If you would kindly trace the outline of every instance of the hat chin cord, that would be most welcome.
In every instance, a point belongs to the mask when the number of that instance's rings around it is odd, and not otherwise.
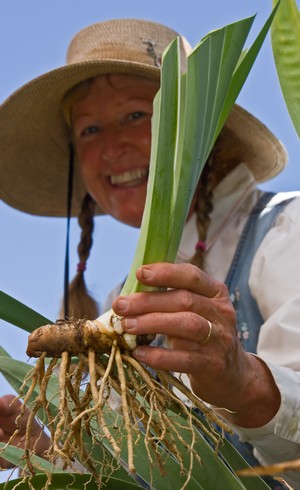
[[[69,149],[69,158],[68,177],[67,200],[67,217],[66,240],[65,255],[64,278],[64,298],[63,302],[64,306],[64,315],[67,319],[69,315],[69,255],[70,233],[71,212],[72,208],[73,186],[74,162],[74,151],[73,146],[74,145],[70,144]]]

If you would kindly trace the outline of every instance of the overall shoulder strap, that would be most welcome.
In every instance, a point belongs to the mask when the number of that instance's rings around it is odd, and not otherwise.
[[[241,236],[225,282],[229,289],[232,301],[237,313],[238,333],[245,350],[256,353],[257,342],[260,327],[263,322],[261,315],[256,303],[251,295],[248,283],[251,266],[256,252],[263,239],[274,223],[277,216],[291,200],[295,197],[294,193],[282,193],[278,194],[267,192],[262,195],[252,210],[244,228]]]

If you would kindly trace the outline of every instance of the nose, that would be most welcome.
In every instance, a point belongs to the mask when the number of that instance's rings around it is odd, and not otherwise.
[[[126,137],[122,128],[114,126],[106,127],[102,134],[101,157],[106,161],[111,162],[115,161],[121,157],[122,155],[126,153],[128,147]]]

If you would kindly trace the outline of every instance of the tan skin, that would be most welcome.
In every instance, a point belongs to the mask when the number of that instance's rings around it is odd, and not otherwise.
[[[133,334],[161,333],[167,336],[169,348],[145,346],[137,348],[133,353],[134,357],[152,367],[188,374],[192,388],[199,397],[217,407],[224,408],[221,412],[225,418],[238,426],[252,428],[263,426],[273,418],[280,405],[280,394],[271,373],[262,360],[245,352],[237,339],[235,312],[224,284],[213,279],[191,264],[156,263],[142,267],[137,272],[137,279],[144,284],[169,289],[163,292],[138,293],[125,297],[118,297],[113,304],[114,311],[123,317],[123,330]],[[131,226],[140,226],[145,200],[150,147],[152,104],[158,85],[154,81],[129,75],[96,76],[85,94],[74,103],[71,116],[76,149],[80,160],[83,179],[90,193],[106,213]],[[4,396],[0,402],[0,427],[6,427],[7,433],[0,429],[0,441],[6,441],[11,431],[11,423],[16,417],[17,409],[8,410],[8,403]],[[213,331],[208,343],[202,344],[209,331],[207,319],[212,323]],[[41,448],[45,449],[48,440],[42,439]]]
[[[20,412],[21,402],[15,399],[15,395],[6,395],[0,398],[0,442],[7,443],[10,437],[16,429],[15,421]],[[42,430],[40,425],[35,421],[32,428],[31,444],[35,446],[36,453],[41,456],[49,448],[49,440],[47,435]],[[30,412],[28,408],[26,408],[20,427],[19,435],[14,440],[14,445],[16,446],[23,447],[24,436],[25,434],[26,425]],[[12,467],[11,464],[2,458],[0,458],[0,468],[4,469]]]
[[[145,201],[150,154],[151,134],[151,122],[153,99],[158,89],[158,84],[150,80],[137,77],[116,75],[111,77],[102,76],[95,78],[87,93],[72,106],[72,120],[75,144],[81,165],[83,179],[91,195],[100,205],[105,212],[118,220],[135,227],[140,226]]]

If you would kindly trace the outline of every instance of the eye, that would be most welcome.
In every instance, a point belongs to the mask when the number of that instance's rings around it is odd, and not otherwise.
[[[96,133],[100,131],[100,128],[96,125],[91,125],[81,130],[80,135],[81,137],[88,136],[92,134]]]
[[[138,120],[144,117],[148,116],[148,114],[146,112],[142,111],[135,111],[131,113],[130,113],[128,117],[129,120],[132,121]]]

